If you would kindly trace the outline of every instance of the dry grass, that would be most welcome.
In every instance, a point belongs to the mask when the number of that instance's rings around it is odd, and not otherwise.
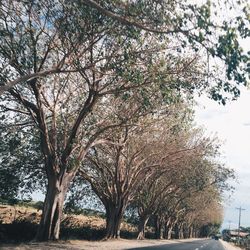
[[[18,221],[25,220],[29,221],[33,223],[38,223],[40,219],[41,215],[41,212],[36,210],[36,209],[29,207],[23,207],[16,205],[17,206],[4,205],[0,205],[0,220],[2,224],[10,224],[14,222],[14,221]]]
[[[3,224],[10,224],[14,222],[15,221],[28,221],[32,223],[38,224],[40,220],[41,216],[41,212],[34,208],[30,207],[24,207],[16,205],[17,206],[4,205],[0,205],[0,222]],[[89,215],[90,216],[84,215],[80,215],[64,214],[62,222],[65,227],[79,228],[84,227],[90,227],[96,229],[101,229],[105,228],[105,223],[106,225],[105,219],[102,218],[97,216]],[[123,222],[121,228],[122,230],[131,231],[133,232],[137,230],[136,229],[133,225]]]

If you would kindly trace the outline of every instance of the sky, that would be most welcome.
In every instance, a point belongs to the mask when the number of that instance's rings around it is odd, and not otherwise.
[[[222,229],[227,228],[238,228],[239,214],[239,210],[235,209],[240,207],[244,208],[241,215],[241,226],[250,226],[250,90],[246,88],[241,88],[241,95],[238,100],[228,103],[224,106],[217,103],[203,96],[198,99],[198,106],[196,107],[195,120],[197,124],[205,127],[208,135],[217,135],[223,143],[221,150],[221,161],[225,163],[227,167],[232,168],[235,170],[237,177],[237,182],[233,182],[235,190],[231,198],[224,202],[224,221],[222,225]]]
[[[198,104],[195,111],[196,111],[195,119],[198,124],[204,126],[209,134],[213,135],[216,134],[223,143],[221,150],[222,155],[221,160],[225,163],[227,167],[234,169],[237,176],[237,182],[232,183],[235,188],[235,190],[230,200],[224,202],[224,220],[221,229],[229,228],[234,229],[238,228],[239,218],[239,212],[238,208],[242,207],[244,209],[241,214],[241,226],[246,227],[250,227],[250,88],[240,88],[241,94],[238,100],[228,103],[224,106],[217,103],[202,95],[198,100],[197,98]],[[240,44],[245,52],[250,51],[250,37],[240,41]],[[225,13],[226,16],[230,15],[229,13]]]

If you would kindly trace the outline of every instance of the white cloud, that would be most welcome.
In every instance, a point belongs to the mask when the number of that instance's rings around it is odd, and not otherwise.
[[[207,130],[209,134],[217,132],[218,137],[225,142],[222,148],[223,156],[222,155],[223,160],[229,167],[234,168],[238,177],[238,184],[234,184],[236,189],[230,204],[225,204],[225,216],[223,226],[227,228],[230,220],[233,226],[233,222],[236,226],[238,222],[238,210],[235,208],[241,206],[246,209],[242,214],[241,224],[244,226],[250,226],[250,221],[247,220],[250,218],[250,107],[250,90],[245,89],[241,89],[241,97],[236,101],[229,103],[224,106],[218,104],[215,102],[205,97],[197,98],[199,105],[196,109],[196,121],[198,125],[203,125]]]

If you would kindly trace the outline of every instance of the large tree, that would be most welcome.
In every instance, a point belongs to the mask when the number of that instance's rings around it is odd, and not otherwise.
[[[75,16],[69,15],[76,7],[58,3],[49,8],[49,12],[54,9],[60,16],[48,14],[53,20],[48,21],[42,17],[37,16],[36,8],[41,8],[39,3],[32,3],[23,6],[20,2],[9,6],[13,12],[8,13],[7,17],[6,26],[10,25],[8,18],[20,9],[25,12],[12,17],[22,26],[14,29],[21,32],[9,43],[18,46],[24,45],[23,51],[13,57],[17,59],[14,64],[16,71],[5,69],[13,75],[20,74],[48,66],[51,62],[62,65],[61,73],[48,76],[44,78],[33,78],[25,84],[17,86],[11,89],[2,96],[4,109],[8,112],[17,114],[23,122],[27,120],[35,125],[40,136],[40,141],[48,183],[42,218],[37,236],[37,240],[58,239],[64,199],[70,184],[77,172],[81,162],[90,148],[97,144],[108,142],[101,137],[105,131],[124,124],[135,114],[142,113],[148,109],[152,110],[164,101],[172,101],[171,92],[178,80],[179,85],[188,83],[187,88],[203,83],[202,70],[194,65],[199,65],[198,58],[192,58],[184,56],[170,68],[162,64],[157,55],[165,48],[160,46],[155,37],[146,36],[136,40],[131,32],[122,26],[107,25],[103,27],[99,25],[102,21],[106,24],[105,18],[98,15],[95,11],[83,6],[76,10]],[[36,24],[37,17],[44,32],[33,33],[33,20]],[[18,58],[29,52],[32,47],[33,56],[30,60]],[[29,38],[38,42],[33,47],[22,41]],[[63,34],[59,33],[56,21],[61,21],[60,27],[66,26]],[[76,31],[80,28],[77,18],[81,18],[84,25],[82,33]],[[51,43],[51,33],[55,28],[56,34],[56,40]],[[131,107],[125,117],[121,110]],[[40,41],[44,47],[44,51],[37,51],[40,46]],[[42,35],[46,36],[48,33],[50,43]],[[110,118],[111,114],[116,116],[115,120]],[[9,41],[4,48],[8,51]],[[151,99],[154,99],[154,106],[151,105]],[[72,52],[66,61],[69,51]],[[25,13],[30,18],[25,18]],[[35,20],[31,19],[35,15]]]

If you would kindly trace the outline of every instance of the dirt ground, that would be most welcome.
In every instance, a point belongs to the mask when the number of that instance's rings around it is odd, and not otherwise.
[[[131,240],[119,239],[121,240],[101,241],[83,241],[75,240],[66,242],[50,243],[34,243],[15,245],[0,245],[0,249],[3,250],[57,250],[58,249],[69,250],[122,250],[139,247],[155,246],[164,244],[168,244],[179,243],[180,241],[185,242],[192,241],[195,239],[177,240],[142,240],[144,241],[138,240]],[[221,241],[226,250],[240,250],[240,248],[233,246],[227,242]]]
[[[0,245],[1,250],[38,250],[54,250],[58,249],[73,250],[115,250],[128,249],[138,247],[154,246],[164,244],[168,244],[177,243],[180,241],[170,240],[146,240],[140,241],[142,240],[132,240],[118,239],[120,240],[102,241],[83,241],[75,240],[66,242],[50,243],[34,243],[15,245],[5,244],[7,245]],[[184,240],[189,241],[190,240]]]
[[[227,242],[223,241],[221,241],[223,245],[226,250],[242,250],[242,249],[231,244]]]

